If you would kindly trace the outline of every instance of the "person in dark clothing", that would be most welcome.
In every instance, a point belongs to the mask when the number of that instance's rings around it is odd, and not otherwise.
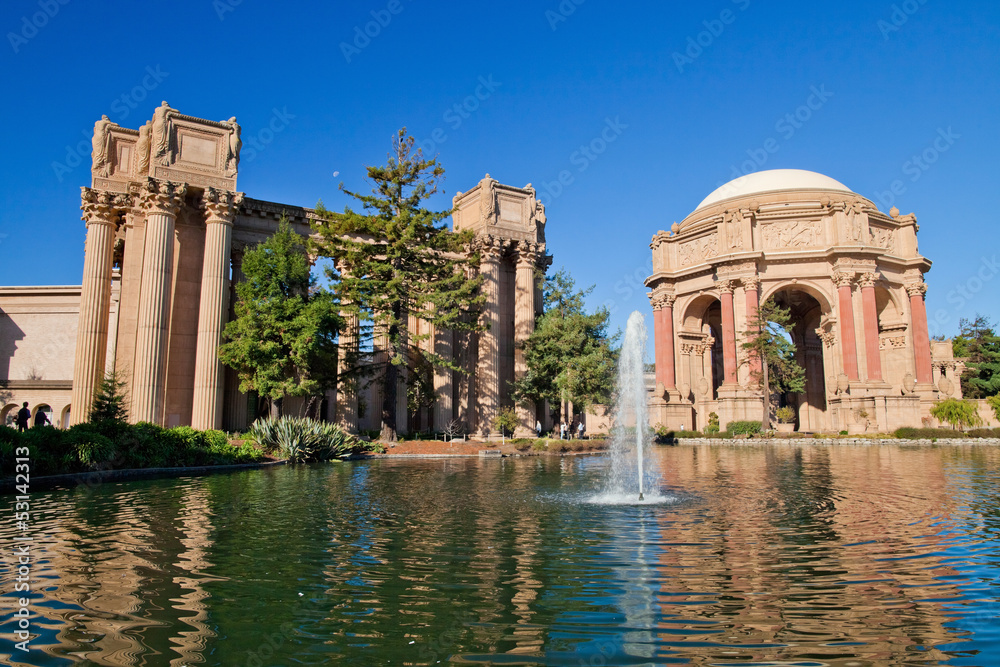
[[[46,424],[51,425],[52,423],[43,410],[39,409],[36,413],[34,423],[34,427],[40,427],[46,425]]]
[[[17,412],[16,421],[17,427],[19,431],[25,431],[28,427],[31,414],[28,406],[28,402],[24,401],[21,409]]]

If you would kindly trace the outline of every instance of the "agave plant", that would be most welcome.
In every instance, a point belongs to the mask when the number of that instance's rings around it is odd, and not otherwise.
[[[344,432],[339,425],[317,421],[312,419],[284,416],[276,420],[264,419],[256,421],[251,428],[249,434],[257,444],[267,449],[277,449],[283,457],[293,462],[318,461],[329,460],[343,456],[352,452],[358,444],[355,438]]]

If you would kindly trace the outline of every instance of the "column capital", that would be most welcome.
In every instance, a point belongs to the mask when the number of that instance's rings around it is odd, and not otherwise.
[[[926,283],[922,282],[915,282],[904,285],[909,297],[919,296],[923,297],[926,293],[927,289]]]
[[[749,276],[743,277],[739,280],[742,282],[743,286],[746,291],[756,291],[760,288],[761,280],[757,274],[753,276]]]
[[[206,223],[215,223],[232,224],[236,214],[244,199],[244,193],[227,191],[209,187],[205,189],[202,198],[202,204],[206,213]]]
[[[737,284],[736,280],[728,280],[720,280],[716,281],[716,285],[721,293],[727,293],[732,294],[735,290]]]
[[[500,237],[491,234],[479,238],[478,248],[481,254],[483,261],[488,262],[499,262],[501,255],[506,244],[505,240]]]
[[[664,308],[672,308],[676,300],[676,295],[672,293],[668,293],[652,292],[647,295],[654,311]]]
[[[111,192],[81,187],[81,209],[84,214],[81,219],[89,225],[95,223],[101,223],[108,224],[112,223],[115,215],[115,195]]]
[[[853,272],[837,271],[832,274],[832,279],[837,288],[846,286],[850,287],[854,281],[855,275]]]
[[[534,269],[537,263],[539,255],[538,248],[538,244],[525,241],[520,241],[517,247],[517,264],[518,268],[530,268]]]
[[[187,193],[187,185],[183,183],[178,183],[150,178],[148,178],[141,191],[141,203],[144,210],[149,214],[162,214],[175,217],[184,202],[184,198]]]
[[[858,275],[857,281],[861,288],[874,288],[875,283],[880,277],[877,272],[865,272]]]
[[[816,334],[824,344],[828,348],[833,346],[836,342],[836,333],[821,327],[815,329]]]

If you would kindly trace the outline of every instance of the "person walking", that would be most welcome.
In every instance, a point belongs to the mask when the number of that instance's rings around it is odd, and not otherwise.
[[[564,440],[566,435],[566,426],[565,422],[560,422],[560,440]]]
[[[47,424],[52,426],[52,422],[49,419],[44,411],[40,409],[38,409],[35,416],[34,423],[34,427],[41,427]]]
[[[542,430],[542,426],[540,422],[540,420],[536,420],[535,431],[536,429],[536,437],[540,438]]]
[[[27,431],[31,415],[27,401],[22,403],[22,408],[17,412],[16,421],[18,431]]]
[[[582,418],[578,425],[578,436],[581,441],[584,437],[584,433],[585,429],[583,421],[582,422]]]

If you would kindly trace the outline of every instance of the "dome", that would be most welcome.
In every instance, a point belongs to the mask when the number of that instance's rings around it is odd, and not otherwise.
[[[736,197],[742,197],[762,193],[795,190],[829,190],[849,193],[853,192],[837,180],[816,172],[794,169],[778,169],[751,173],[735,179],[719,187],[705,198],[698,206],[696,210]]]

